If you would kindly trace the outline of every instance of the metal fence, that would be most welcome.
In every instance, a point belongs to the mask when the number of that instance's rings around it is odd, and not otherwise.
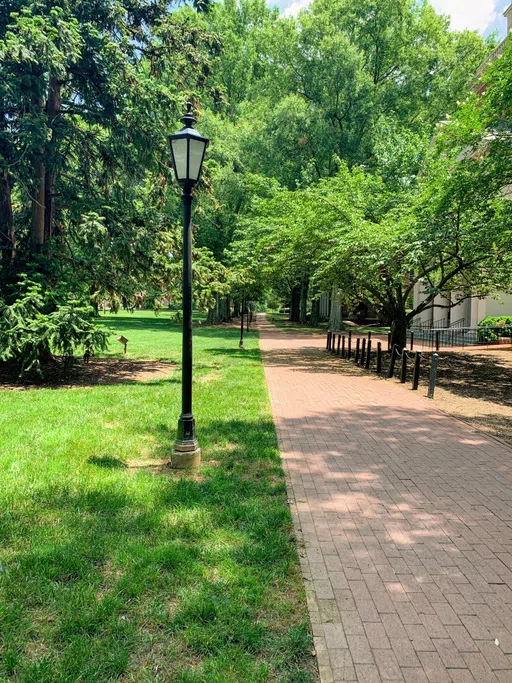
[[[336,332],[327,331],[326,350],[329,354],[335,355],[347,360],[352,360],[358,366],[367,370],[373,371],[382,376],[383,372],[383,356],[390,360],[386,378],[394,378],[398,364],[400,369],[400,383],[405,384],[408,378],[412,379],[412,389],[418,391],[423,354],[419,351],[409,353],[405,347],[401,352],[396,345],[384,351],[382,342],[371,338],[373,333],[369,332],[367,338],[362,338],[358,336],[353,340],[351,331],[346,335]],[[437,353],[433,353],[431,357],[430,378],[429,382],[428,397],[433,399],[436,380],[439,357]],[[412,366],[408,367],[408,361],[412,361]],[[353,347],[352,341],[356,341]],[[412,378],[410,377],[412,369]]]
[[[456,327],[437,329],[427,329],[420,327],[412,327],[407,333],[408,343],[411,339],[429,348],[437,350],[448,347],[485,346],[492,346],[506,344],[512,344],[512,325],[506,325],[502,326],[460,327]]]

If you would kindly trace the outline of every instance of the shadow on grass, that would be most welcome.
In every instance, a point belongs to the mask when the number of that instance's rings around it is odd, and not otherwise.
[[[201,424],[201,441],[206,462],[199,472],[150,471],[128,465],[115,457],[89,456],[81,482],[66,479],[36,484],[26,494],[22,505],[0,514],[1,539],[16,552],[1,577],[6,609],[0,613],[1,632],[7,634],[0,664],[0,675],[49,683],[72,680],[109,680],[127,675],[137,677],[142,671],[155,681],[163,669],[172,681],[218,681],[262,680],[263,670],[277,680],[309,682],[316,679],[284,484],[273,423],[269,418],[259,422],[216,420]],[[156,438],[155,461],[169,453],[176,433],[163,424],[150,422],[143,427]],[[33,638],[38,642],[38,657],[30,655]]]
[[[167,317],[139,317],[134,313],[134,318],[110,316],[102,316],[99,320],[100,324],[109,329],[112,333],[117,332],[128,332],[132,330],[139,332],[145,331],[150,332],[172,333],[180,335],[182,331],[182,325],[174,322]],[[205,338],[222,338],[231,337],[235,340],[239,335],[239,330],[234,326],[228,324],[224,325],[216,325],[198,324],[194,321],[193,335],[198,337]]]
[[[44,368],[44,378],[32,374],[20,378],[18,365],[14,363],[0,363],[0,389],[24,390],[29,389],[63,389],[118,385],[119,384],[146,384],[160,382],[180,382],[179,378],[173,375],[169,377],[170,373],[174,373],[178,368],[177,364],[163,360],[150,360],[130,359],[125,357],[115,358],[92,358],[87,364],[78,359],[70,369],[60,359]]]
[[[126,468],[128,466],[123,461],[119,459],[114,457],[104,456],[92,456],[86,461],[89,463],[101,467],[108,469]]]
[[[230,356],[235,358],[255,360],[261,360],[261,353],[259,349],[241,349],[237,347],[231,348],[209,348],[207,351],[213,355],[217,355]]]

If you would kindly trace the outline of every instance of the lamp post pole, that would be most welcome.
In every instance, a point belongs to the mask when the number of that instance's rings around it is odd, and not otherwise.
[[[242,299],[241,308],[241,316],[240,335],[239,348],[244,350],[244,340],[243,342],[244,334],[244,305],[245,301],[243,297]]]
[[[195,423],[192,411],[192,310],[193,306],[192,291],[192,243],[191,226],[192,184],[183,184],[183,207],[184,213],[183,236],[183,322],[182,345],[182,408],[178,423],[178,432],[174,447],[175,460],[180,462],[184,468],[199,465],[200,451],[197,439],[195,435]]]
[[[182,349],[182,402],[177,434],[172,453],[171,465],[179,469],[199,467],[201,453],[195,432],[195,424],[192,408],[192,310],[193,306],[192,287],[192,247],[191,214],[193,197],[192,192],[194,186],[199,180],[205,152],[209,141],[198,133],[194,128],[196,119],[192,112],[192,106],[189,102],[186,113],[181,120],[185,126],[169,138],[172,160],[176,179],[183,187],[183,294],[182,298],[183,316]]]

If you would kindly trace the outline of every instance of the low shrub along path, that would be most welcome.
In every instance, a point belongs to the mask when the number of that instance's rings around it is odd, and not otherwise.
[[[428,683],[504,683],[512,680],[512,448],[437,410],[426,398],[368,374],[325,353],[325,337],[284,331],[259,320],[261,347],[300,548],[301,562],[322,683],[342,681]]]

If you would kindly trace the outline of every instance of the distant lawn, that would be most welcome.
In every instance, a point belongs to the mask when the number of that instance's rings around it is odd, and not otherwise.
[[[328,322],[321,322],[318,326],[314,327],[308,324],[304,325],[294,322],[288,321],[288,314],[284,313],[269,312],[266,319],[282,329],[297,332],[312,332],[325,333],[328,328]],[[388,326],[366,325],[355,324],[346,326],[346,330],[351,331],[355,334],[366,334],[370,331],[375,334],[387,334],[390,328]]]
[[[70,389],[38,389],[0,392],[0,679],[38,683],[120,681],[194,683],[286,681],[296,683],[316,680],[305,602],[277,445],[255,331],[245,337],[247,351],[239,351],[237,329],[195,327],[195,413],[204,466],[197,473],[174,473],[161,464],[170,455],[180,406],[180,367],[161,380]],[[169,321],[169,313],[138,312],[104,317],[103,322],[113,333],[128,336],[128,357],[180,361],[180,328]],[[122,347],[113,337],[110,354],[121,355]]]
[[[266,318],[268,321],[282,329],[294,332],[312,332],[323,333],[327,330],[328,324],[327,322],[320,323],[319,326],[313,327],[308,324],[304,325],[296,322],[291,322],[287,313],[267,312]]]

